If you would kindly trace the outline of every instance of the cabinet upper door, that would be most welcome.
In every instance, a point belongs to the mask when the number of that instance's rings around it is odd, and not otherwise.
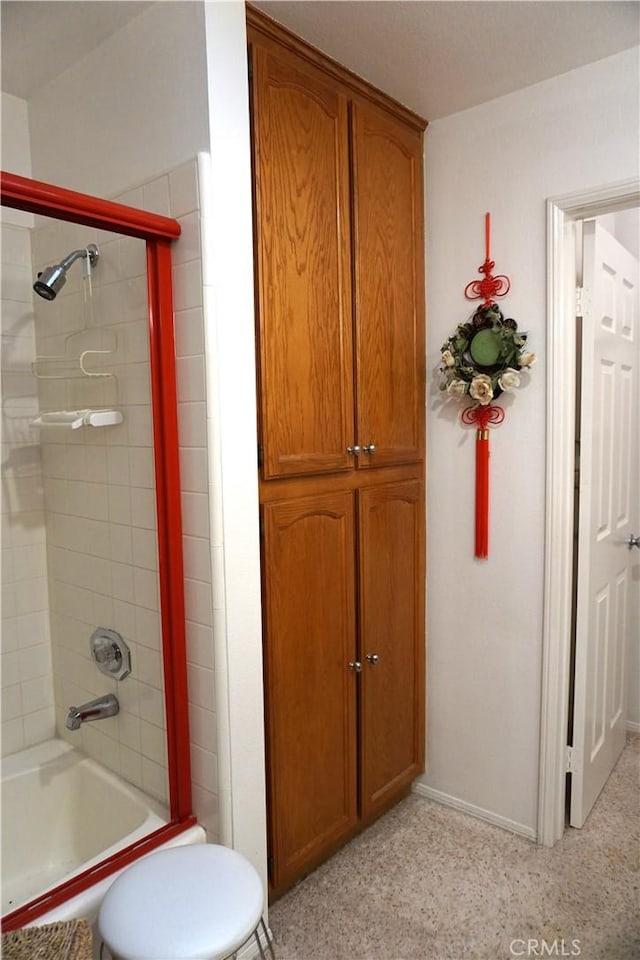
[[[285,885],[300,875],[353,828],[357,820],[356,761],[356,675],[348,667],[355,657],[354,510],[352,493],[340,492],[271,503],[264,505],[265,686],[268,746],[271,879],[275,888]]]
[[[354,464],[346,448],[354,443],[352,322],[351,299],[349,201],[348,108],[345,96],[322,82],[321,74],[294,54],[253,47],[252,113],[253,119],[258,310],[259,314],[259,370],[264,478],[348,470]]]
[[[362,680],[360,708],[361,728],[361,792],[362,816],[367,817],[380,812],[402,793],[424,768],[424,686],[425,682],[424,615],[423,505],[425,489],[419,479],[367,488],[359,492],[360,613]]]
[[[417,461],[424,456],[425,358],[424,311],[424,249],[422,162],[422,135],[376,107],[357,103],[352,106],[353,204],[354,259],[357,442],[362,446],[375,444],[374,454],[360,453],[358,467]]]

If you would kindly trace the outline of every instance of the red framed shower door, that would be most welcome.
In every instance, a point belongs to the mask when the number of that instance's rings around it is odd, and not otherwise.
[[[21,927],[181,833],[197,822],[192,813],[186,658],[180,485],[172,280],[171,242],[180,235],[181,229],[177,221],[106,200],[0,171],[0,200],[3,206],[116,232],[146,240],[152,402],[157,514],[161,621],[167,731],[167,760],[169,783],[170,822],[148,836],[2,918],[2,931],[8,931]]]

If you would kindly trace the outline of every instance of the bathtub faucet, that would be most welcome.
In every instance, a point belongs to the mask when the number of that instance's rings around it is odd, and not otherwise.
[[[79,729],[82,723],[116,715],[119,711],[119,704],[117,698],[112,694],[108,694],[87,703],[79,707],[71,706],[66,719],[66,727],[70,730],[75,730]]]

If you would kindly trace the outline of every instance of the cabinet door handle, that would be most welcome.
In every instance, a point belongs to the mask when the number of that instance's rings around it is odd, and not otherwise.
[[[362,670],[362,663],[359,661],[349,661],[349,669],[359,674]]]
[[[372,455],[374,454],[376,450],[376,445],[373,443],[369,443],[371,444],[367,444],[362,447],[363,452]]]
[[[366,660],[372,664],[374,665],[378,663],[379,661],[379,656],[376,654],[367,654],[366,656]]]
[[[361,447],[359,445],[355,444],[347,447],[347,453],[348,453],[354,456],[358,456],[361,451]]]

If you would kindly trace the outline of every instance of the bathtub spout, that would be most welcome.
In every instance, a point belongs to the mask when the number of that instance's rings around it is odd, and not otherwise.
[[[79,729],[82,723],[116,715],[119,711],[119,704],[117,698],[112,694],[108,694],[87,703],[79,707],[71,706],[66,719],[66,727],[70,730],[75,730]]]

